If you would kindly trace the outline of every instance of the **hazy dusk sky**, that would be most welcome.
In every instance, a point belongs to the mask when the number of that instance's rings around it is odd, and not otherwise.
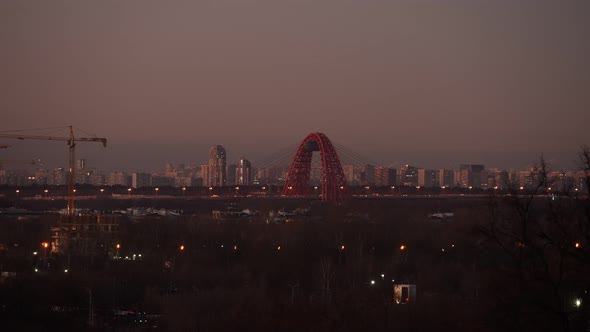
[[[518,168],[534,161],[542,153],[558,167],[572,167],[579,145],[590,143],[590,1],[435,0],[429,1],[363,0],[287,1],[283,0],[143,1],[47,1],[1,0],[0,5],[0,131],[73,125],[110,141],[106,150],[97,144],[78,144],[78,157],[86,157],[91,165],[107,169],[140,170],[162,168],[165,162],[192,164],[205,162],[210,145],[224,144],[231,164],[243,155],[254,161],[301,140],[308,132],[321,131],[333,140],[386,165],[397,161],[425,167],[453,167],[460,163],[484,163],[490,167]],[[13,148],[0,150],[0,160],[41,158],[47,166],[67,165],[67,147],[57,142],[0,140]]]

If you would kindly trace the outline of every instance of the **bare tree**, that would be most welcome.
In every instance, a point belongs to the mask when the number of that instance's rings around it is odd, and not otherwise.
[[[590,243],[590,237],[588,218],[590,209],[580,210],[580,201],[570,195],[568,191],[556,193],[549,190],[556,179],[550,178],[548,166],[542,156],[537,166],[530,173],[531,185],[527,187],[512,185],[509,194],[502,198],[494,197],[490,200],[491,219],[483,228],[484,233],[498,245],[508,256],[511,262],[506,272],[510,274],[515,285],[510,301],[515,324],[522,324],[514,328],[526,327],[534,319],[543,318],[554,323],[564,331],[571,331],[574,322],[580,318],[582,300],[576,300],[576,296],[583,296],[590,285],[586,277],[589,265],[589,261],[585,253]],[[587,147],[582,149],[580,156],[583,165],[590,171],[590,151]]]

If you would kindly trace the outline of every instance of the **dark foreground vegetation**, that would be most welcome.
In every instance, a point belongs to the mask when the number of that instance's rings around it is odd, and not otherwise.
[[[44,253],[41,243],[49,238],[49,225],[57,223],[58,215],[45,215],[30,219],[4,218],[0,224],[0,270],[16,272],[15,278],[4,278],[0,288],[0,316],[3,326],[21,330],[192,330],[325,331],[396,330],[400,331],[449,330],[471,331],[528,330],[575,330],[587,324],[588,279],[587,249],[590,244],[582,234],[559,246],[562,262],[552,254],[535,252],[538,248],[510,238],[514,234],[503,234],[503,249],[489,232],[497,210],[505,217],[520,217],[513,201],[490,198],[466,198],[462,199],[424,199],[356,200],[343,207],[331,207],[313,203],[309,215],[284,223],[265,223],[265,209],[257,217],[214,221],[207,213],[172,218],[156,217],[129,218],[113,217],[109,222],[120,224],[117,232],[96,242],[85,243],[84,255]],[[394,304],[393,283],[416,283],[418,292],[415,303]],[[547,199],[537,198],[531,201],[528,214],[547,220]],[[454,218],[443,221],[427,218],[427,214],[438,211],[454,212]],[[580,201],[561,196],[556,202],[572,208]],[[310,202],[276,202],[275,210],[285,204],[298,205]],[[573,209],[568,218],[583,217],[582,210]],[[549,260],[546,267],[540,266],[542,256]],[[271,209],[273,202],[257,202]]]
[[[50,226],[57,224],[60,216],[47,214],[23,217],[1,217],[0,224],[0,329],[45,331],[94,330],[226,331],[230,330],[283,331],[588,331],[590,314],[590,202],[587,194],[549,193],[546,166],[542,163],[534,175],[537,186],[532,192],[501,197],[354,199],[341,206],[323,205],[317,201],[256,199],[184,201],[150,201],[150,204],[178,208],[177,204],[193,204],[192,213],[174,217],[152,217],[102,216],[100,222],[118,225],[115,231],[77,242],[67,253],[52,254],[39,244],[50,239]],[[259,212],[255,216],[214,219],[210,210],[223,208],[228,204],[235,209],[249,208]],[[393,284],[416,284],[417,296],[405,304],[395,304],[393,297]],[[298,207],[305,211],[304,215],[272,220],[268,211],[291,211]],[[94,208],[119,209],[120,200],[96,200]],[[442,219],[427,217],[436,212],[454,212],[453,217]],[[93,217],[81,217],[79,223],[89,223]]]

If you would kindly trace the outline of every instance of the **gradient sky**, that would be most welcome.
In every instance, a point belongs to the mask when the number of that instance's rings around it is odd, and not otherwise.
[[[335,141],[384,164],[398,162],[427,167],[453,167],[460,163],[484,163],[490,167],[517,168],[534,162],[542,152],[557,167],[572,167],[580,144],[590,144],[588,125],[590,114],[590,1],[497,0],[431,1],[264,0],[160,1],[46,1],[4,0],[0,2],[0,131],[72,125],[110,141],[107,150],[96,144],[78,144],[78,157],[87,157],[92,165],[107,169],[140,170],[163,168],[164,162],[205,163],[210,145],[223,144],[232,163],[243,154],[254,162],[300,140],[311,131],[322,131]],[[0,150],[0,160],[42,158],[47,166],[67,164],[67,147],[57,142],[0,140],[0,144],[10,144],[13,148]]]

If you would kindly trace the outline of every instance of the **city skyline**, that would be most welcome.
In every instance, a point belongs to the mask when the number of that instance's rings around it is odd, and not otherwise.
[[[388,167],[400,167],[404,165],[412,165],[427,169],[453,169],[462,164],[484,164],[494,168],[509,170],[516,170],[525,169],[538,163],[541,156],[547,162],[548,166],[555,170],[575,170],[580,146],[570,156],[566,156],[562,159],[554,158],[555,154],[540,153],[535,155],[518,154],[516,158],[512,153],[504,155],[520,161],[511,163],[495,162],[493,157],[469,158],[454,160],[442,157],[445,161],[438,163],[428,156],[410,158],[404,159],[401,155],[397,159],[384,157],[372,158],[361,151],[350,152],[358,154],[370,165]],[[122,163],[104,163],[102,155],[107,154],[109,148],[95,147],[87,145],[78,148],[76,156],[78,160],[83,159],[94,167],[108,172],[113,171],[138,172],[154,172],[163,171],[168,163],[200,166],[208,164],[210,160],[211,145],[204,148],[202,152],[191,157],[173,156],[166,154],[155,155],[151,158],[140,158],[114,159]],[[21,151],[8,152],[8,149],[0,150],[1,154],[0,165],[8,169],[43,167],[48,168],[67,167],[67,147],[66,143],[39,141],[18,141],[6,139],[3,140],[10,143],[10,149],[21,149]],[[286,150],[285,148],[269,153],[258,152],[254,151],[249,155],[229,148],[224,152],[226,155],[227,165],[238,164],[241,158],[245,157],[252,163],[252,167],[256,167],[258,162],[266,160],[268,157]],[[294,150],[292,155],[285,164],[289,166],[294,155]],[[485,155],[485,150],[471,155]],[[226,145],[216,144],[212,146],[220,146],[226,149]],[[379,160],[391,160],[388,162],[379,162]],[[408,155],[417,155],[418,151]],[[337,153],[341,154],[337,146]],[[166,152],[166,148],[161,151]],[[436,157],[441,157],[439,153]],[[140,164],[143,166],[133,166]],[[314,153],[314,161],[316,157]]]
[[[541,152],[537,154],[520,152],[502,154],[514,162],[503,162],[494,159],[493,152],[482,151],[466,153],[467,156],[481,156],[474,158],[455,159],[444,155],[439,151],[431,151],[436,157],[429,156],[427,152],[420,156],[421,150],[405,154],[414,158],[405,158],[401,155],[397,156],[370,156],[361,151],[353,151],[366,158],[367,163],[377,166],[399,167],[405,165],[416,165],[426,169],[453,168],[461,164],[485,164],[491,167],[509,170],[514,169],[523,169],[538,163],[541,156],[555,170],[576,170],[577,155],[580,147],[578,146],[569,154],[549,154]],[[189,157],[170,153],[165,147],[161,147],[161,153],[156,153],[152,155],[122,159],[109,157],[112,146],[106,148],[87,145],[79,146],[77,153],[77,159],[85,159],[95,167],[107,171],[148,172],[163,170],[166,163],[193,165],[201,165],[208,164],[211,145],[199,148],[199,152],[191,153]],[[1,139],[11,147],[0,151],[0,166],[2,161],[19,162],[24,165],[25,161],[38,160],[46,167],[67,167],[67,144],[58,142],[32,141],[22,141],[6,139]],[[265,160],[270,156],[286,149],[265,153],[260,151],[253,151],[249,154],[233,150],[230,145],[216,144],[227,148],[227,164],[237,164],[244,155],[256,167],[257,162]],[[13,164],[4,164],[9,168],[20,168]]]
[[[386,165],[394,162],[446,167],[461,162],[483,163],[504,168],[519,168],[534,162],[542,153],[559,168],[571,168],[580,145],[588,143],[590,136],[581,120],[587,116],[590,100],[585,87],[590,86],[590,43],[586,37],[590,4],[584,1],[560,3],[549,1],[494,2],[483,4],[459,0],[450,5],[431,0],[420,4],[408,1],[367,4],[330,1],[319,3],[261,1],[251,5],[241,1],[220,1],[213,4],[103,1],[99,3],[35,2],[2,2],[0,10],[0,43],[2,49],[0,86],[1,131],[72,125],[110,140],[107,150],[91,146],[80,147],[78,153],[105,169],[146,169],[158,167],[162,161],[200,163],[203,153],[212,144],[225,144],[233,161],[245,154],[253,162],[296,142],[312,131],[324,132],[335,141]],[[13,147],[1,151],[0,159],[42,159],[53,165],[61,165],[67,148],[53,143],[0,141]]]
[[[77,159],[74,164],[76,184],[88,184],[96,186],[122,186],[136,189],[148,187],[173,187],[182,188],[183,192],[188,187],[202,187],[211,189],[219,187],[234,187],[237,192],[241,186],[261,186],[268,185],[283,186],[283,195],[294,194],[292,184],[296,182],[297,174],[302,176],[298,191],[295,195],[305,195],[312,185],[316,190],[325,183],[341,182],[333,188],[339,191],[343,189],[343,185],[354,187],[363,186],[385,187],[393,189],[397,186],[405,187],[428,188],[506,189],[516,186],[522,189],[535,187],[536,178],[533,174],[539,169],[539,164],[531,165],[526,169],[510,170],[487,167],[483,164],[460,164],[450,169],[440,168],[427,168],[415,165],[387,166],[372,163],[361,156],[341,146],[341,151],[346,152],[339,158],[333,159],[332,144],[326,136],[320,133],[311,133],[300,145],[294,158],[291,153],[283,151],[280,158],[271,158],[265,163],[253,168],[249,160],[242,156],[237,164],[227,163],[227,150],[221,145],[212,145],[209,151],[207,164],[195,165],[165,163],[164,171],[138,172],[130,172],[122,171],[106,172],[94,166],[85,159]],[[19,186],[57,186],[67,184],[67,169],[62,167],[44,167],[41,160],[31,163],[31,169],[7,169],[0,164],[0,185]],[[546,164],[545,170],[556,188],[585,190],[584,179],[587,173],[582,170],[557,170]],[[319,161],[326,158],[334,161],[328,169],[341,168],[341,178],[325,173],[326,168]],[[318,140],[324,140],[320,145],[331,147],[325,151],[320,149]],[[298,160],[295,173],[289,162]]]

